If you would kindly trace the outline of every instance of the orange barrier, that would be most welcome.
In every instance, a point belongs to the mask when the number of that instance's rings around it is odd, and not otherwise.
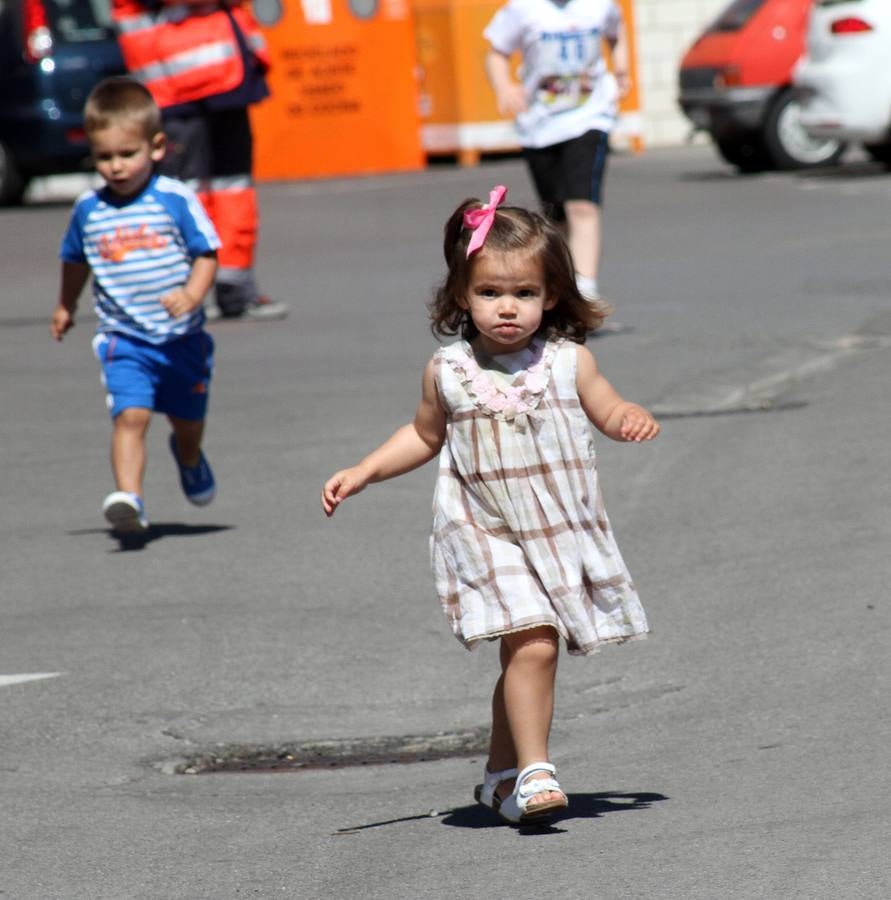
[[[284,0],[285,6],[266,0],[255,5],[273,56],[269,82],[272,96],[251,110],[255,139],[255,174],[258,179],[304,178],[423,169],[425,159],[420,139],[414,26],[408,0]]]
[[[641,81],[638,63],[638,44],[634,0],[618,0],[623,12],[627,38],[629,70],[631,74],[631,85],[628,93],[620,102],[619,119],[616,126],[615,135],[618,140],[627,142],[630,149],[635,152],[642,152],[644,148]]]
[[[484,152],[517,150],[518,146],[512,123],[499,115],[485,72],[484,58],[489,45],[482,36],[484,28],[502,4],[502,0],[412,0],[415,13],[420,81],[423,147],[430,154],[456,154],[463,165],[474,164]],[[629,63],[633,84],[632,90],[622,103],[616,135],[619,142],[626,140],[635,151],[643,148],[637,68],[636,41],[633,0],[620,0],[629,38]]]

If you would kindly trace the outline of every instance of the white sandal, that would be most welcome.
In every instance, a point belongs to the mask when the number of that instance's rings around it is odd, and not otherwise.
[[[514,768],[491,773],[486,765],[484,772],[484,783],[475,787],[474,792],[474,797],[477,802],[497,812],[501,805],[502,801],[495,792],[499,784],[504,781],[517,777],[518,769]]]
[[[551,764],[544,761],[527,766],[517,775],[514,789],[510,796],[501,801],[497,807],[492,806],[505,820],[513,824],[521,824],[541,822],[550,818],[553,813],[568,806],[568,799],[556,779],[556,768]],[[560,798],[529,805],[529,800],[536,795],[545,792],[555,792],[561,794]],[[530,777],[537,773],[545,773],[548,777]]]

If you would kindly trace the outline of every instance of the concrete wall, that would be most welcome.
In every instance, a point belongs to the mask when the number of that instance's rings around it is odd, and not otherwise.
[[[680,59],[693,40],[709,22],[728,4],[729,0],[636,0],[635,5],[638,58],[638,74],[641,80],[643,115],[643,133],[645,146],[663,146],[680,144],[686,140],[690,132],[690,125],[680,112],[676,103],[678,68]]]

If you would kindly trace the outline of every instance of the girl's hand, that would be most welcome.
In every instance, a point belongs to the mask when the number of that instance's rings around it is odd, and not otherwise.
[[[64,306],[60,304],[56,308],[51,316],[50,327],[50,333],[55,340],[61,341],[66,332],[75,326],[74,315]]]
[[[196,309],[201,305],[201,300],[197,299],[183,287],[179,287],[168,293],[160,299],[160,303],[167,311],[171,318],[177,318],[183,315],[190,313]]]
[[[658,423],[646,409],[636,404],[627,404],[623,414],[619,433],[622,440],[627,441],[640,442],[653,439],[660,433],[661,429]]]
[[[356,466],[336,472],[325,484],[321,495],[321,503],[326,516],[331,517],[340,503],[347,498],[362,491],[368,485],[368,478],[357,465]]]

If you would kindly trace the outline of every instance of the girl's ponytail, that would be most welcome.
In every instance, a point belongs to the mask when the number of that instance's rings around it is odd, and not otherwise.
[[[446,263],[451,271],[456,260],[461,256],[466,256],[466,248],[470,237],[464,230],[464,214],[468,209],[481,208],[482,202],[475,198],[468,198],[463,201],[451,215],[444,228],[444,237],[443,250]],[[458,258],[455,254],[456,250],[461,250]]]

